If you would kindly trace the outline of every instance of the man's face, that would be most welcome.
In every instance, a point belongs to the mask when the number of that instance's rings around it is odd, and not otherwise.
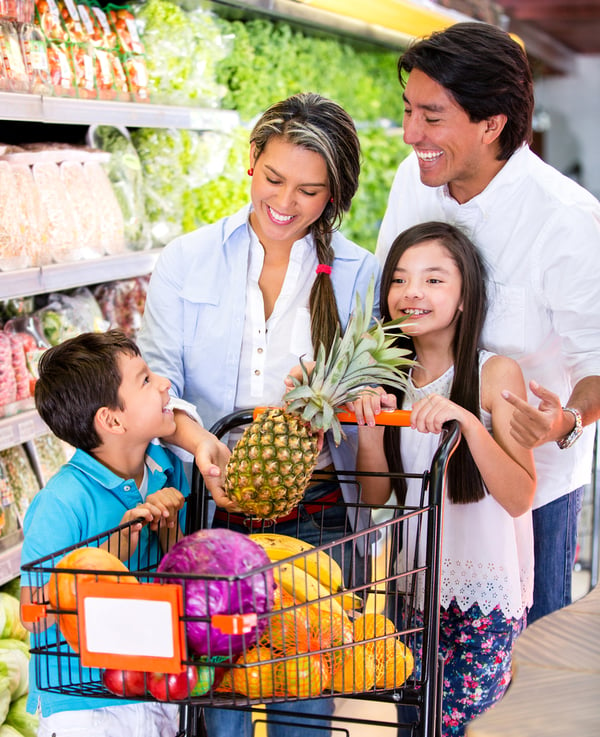
[[[405,142],[413,147],[419,162],[421,182],[428,186],[435,187],[448,184],[451,195],[460,203],[464,203],[482,191],[503,163],[495,160],[497,145],[489,145],[497,139],[490,140],[489,131],[490,121],[486,120],[476,123],[471,122],[468,115],[445,88],[418,69],[413,69],[408,77],[404,93],[405,111],[403,123]]]

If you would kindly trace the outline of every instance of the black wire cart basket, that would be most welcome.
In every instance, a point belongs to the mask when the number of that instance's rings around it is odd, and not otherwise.
[[[215,511],[199,474],[194,473],[191,492],[186,505],[184,532],[167,553],[164,534],[143,527],[136,547],[131,539],[134,523],[122,526],[22,566],[33,599],[22,615],[33,623],[31,647],[39,690],[76,696],[173,702],[180,705],[180,737],[201,737],[205,734],[202,716],[206,706],[255,712],[264,705],[334,697],[383,701],[414,707],[415,717],[405,724],[332,716],[331,723],[355,722],[404,727],[412,737],[436,737],[440,732],[442,666],[438,657],[439,593],[444,485],[447,463],[460,438],[459,426],[454,422],[445,425],[431,468],[420,474],[368,474],[384,476],[409,476],[420,480],[422,503],[419,507],[388,506],[383,520],[375,507],[360,502],[361,474],[357,472],[322,473],[322,480],[355,487],[357,502],[350,504],[334,492],[301,503],[290,520],[261,521]],[[211,429],[219,438],[252,422],[254,410],[231,413]],[[423,539],[425,558],[406,555],[402,539],[407,526]],[[187,544],[196,546],[191,566],[167,566]],[[311,519],[312,539],[301,542],[297,535],[304,520]],[[405,412],[379,418],[392,424],[407,424]],[[316,717],[302,714],[307,726]],[[336,519],[335,536],[328,523]]]

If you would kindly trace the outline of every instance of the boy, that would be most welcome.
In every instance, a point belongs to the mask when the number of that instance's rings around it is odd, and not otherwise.
[[[119,556],[126,562],[135,550],[135,568],[140,561],[157,560],[159,541],[162,548],[173,542],[179,532],[178,515],[189,489],[181,460],[154,439],[170,436],[176,429],[169,395],[170,381],[149,371],[136,344],[118,330],[82,334],[44,352],[40,361],[35,393],[37,411],[55,435],[76,448],[74,455],[34,498],[25,517],[22,562],[29,562],[141,517],[146,521],[128,528],[118,541],[116,532],[109,542],[109,551],[124,550]],[[38,735],[89,734],[100,737],[139,734],[149,737],[174,737],[178,728],[178,710],[176,705],[91,698],[37,690],[34,674],[35,654],[32,659],[28,709],[41,712]],[[63,682],[55,657],[42,665],[49,683],[73,683],[78,670],[71,658],[62,657]],[[31,601],[30,580],[24,574],[21,602]],[[48,642],[53,643],[55,635],[48,629]],[[128,543],[117,547],[114,543]]]

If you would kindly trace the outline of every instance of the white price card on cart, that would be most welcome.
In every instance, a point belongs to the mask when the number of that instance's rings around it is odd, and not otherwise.
[[[185,633],[182,619],[183,605],[182,587],[177,584],[136,583],[95,581],[80,582],[77,593],[77,610],[79,621],[81,664],[86,667],[113,668],[126,670],[157,671],[168,673],[180,673],[185,667],[182,662],[185,649]]]

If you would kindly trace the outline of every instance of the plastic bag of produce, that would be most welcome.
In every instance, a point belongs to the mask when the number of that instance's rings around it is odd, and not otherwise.
[[[15,195],[12,205],[19,221],[26,249],[28,253],[28,263],[32,266],[40,266],[50,263],[51,259],[48,249],[48,224],[47,215],[42,205],[39,191],[29,165],[10,162],[15,184]]]
[[[119,328],[130,337],[135,339],[140,328],[145,304],[149,277],[139,277],[132,279],[116,281],[98,285],[93,292],[105,318],[109,323],[111,328]]]
[[[0,465],[14,497],[18,512],[22,519],[34,496],[40,490],[40,486],[24,447],[19,445],[0,451]]]
[[[51,293],[48,298],[48,304],[36,313],[41,325],[44,337],[52,345],[56,345],[83,332],[102,332],[109,328],[108,322],[104,319],[100,307],[91,290],[86,287],[81,287],[71,294],[63,293]]]
[[[91,126],[87,134],[88,145],[110,153],[110,160],[104,165],[122,212],[124,223],[124,231],[127,247],[133,250],[140,250],[151,247],[152,243],[144,202],[144,186],[141,161],[135,148],[131,141],[127,130],[111,126]]]
[[[40,95],[47,95],[51,93],[52,88],[50,72],[45,38],[40,28],[31,23],[26,23],[19,26],[19,39],[28,80],[29,92]]]
[[[27,444],[33,464],[39,478],[42,484],[46,485],[52,476],[57,473],[67,460],[67,455],[64,443],[50,432],[37,436]]]
[[[4,61],[5,79],[4,88],[10,91],[24,92],[29,90],[29,81],[21,49],[16,25],[8,21],[6,22],[0,22],[0,49]]]
[[[10,163],[0,160],[0,270],[6,271],[25,268],[31,265],[31,261],[22,230],[22,220],[23,214],[20,208],[15,208],[15,194],[17,186]]]
[[[64,184],[57,163],[50,161],[39,161],[32,166],[33,176],[39,191],[41,203],[48,223],[48,250],[55,262],[68,262],[80,259],[79,239],[72,213],[68,205],[68,200]]]
[[[17,393],[17,388],[15,375],[12,360],[12,350],[9,335],[3,331],[0,331],[0,416],[7,414],[13,414],[14,410],[9,407],[16,401]]]
[[[79,256],[84,259],[98,258],[105,253],[101,232],[100,218],[101,214],[96,201],[97,194],[88,184],[83,165],[80,161],[63,161],[59,166],[61,177],[64,184],[68,203],[68,207],[72,215],[78,237]]]
[[[93,192],[99,217],[99,223],[100,243],[104,251],[108,254],[115,254],[124,252],[126,248],[124,218],[118,201],[107,174],[102,165],[97,160],[90,160],[83,163],[84,172],[88,188]]]

